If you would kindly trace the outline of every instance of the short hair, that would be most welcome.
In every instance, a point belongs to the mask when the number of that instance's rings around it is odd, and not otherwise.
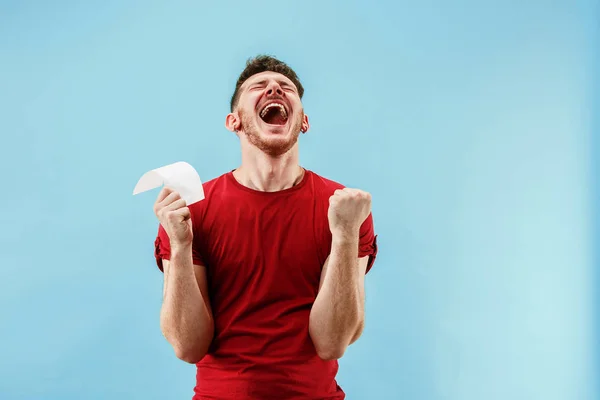
[[[272,56],[266,55],[258,55],[258,56],[248,59],[246,63],[246,67],[240,75],[237,81],[234,92],[231,98],[230,105],[231,111],[233,111],[237,105],[240,95],[240,88],[247,79],[256,74],[263,72],[270,71],[282,74],[292,81],[297,88],[300,98],[302,98],[304,93],[304,89],[295,71],[285,63]]]

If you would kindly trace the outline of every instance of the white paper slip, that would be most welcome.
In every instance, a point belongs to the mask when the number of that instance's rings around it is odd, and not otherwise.
[[[194,168],[189,164],[185,162],[176,162],[176,163],[157,168],[147,172],[140,178],[134,189],[133,194],[134,195],[159,187],[163,185],[178,192],[185,201],[188,206],[204,199],[204,193],[202,183],[198,174]]]

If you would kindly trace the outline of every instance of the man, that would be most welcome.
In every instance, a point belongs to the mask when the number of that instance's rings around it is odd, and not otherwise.
[[[188,206],[176,193],[164,187],[153,206],[160,223],[155,245],[155,255],[159,267],[164,273],[164,295],[160,321],[162,331],[178,358],[198,366],[194,399],[342,399],[346,396],[336,382],[338,362],[348,346],[359,338],[363,330],[365,300],[364,277],[374,262],[377,252],[369,194],[360,190],[346,188],[299,166],[298,136],[309,129],[308,117],[304,113],[301,100],[304,90],[295,72],[283,62],[266,55],[249,60],[237,83],[225,124],[240,139],[242,161],[240,167],[204,184],[205,200]]]

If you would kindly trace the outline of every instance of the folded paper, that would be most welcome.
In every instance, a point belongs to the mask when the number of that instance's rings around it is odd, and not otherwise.
[[[147,172],[140,178],[134,189],[133,194],[134,195],[159,187],[163,185],[179,193],[181,198],[185,200],[188,206],[204,199],[204,193],[202,183],[198,174],[194,168],[189,164],[185,162],[176,162],[176,163],[157,168]]]

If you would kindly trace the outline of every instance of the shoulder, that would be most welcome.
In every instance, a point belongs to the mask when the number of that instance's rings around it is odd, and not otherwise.
[[[202,184],[204,193],[204,199],[196,203],[190,205],[189,207],[192,214],[198,214],[204,212],[211,200],[226,188],[227,177],[228,173],[224,173],[220,175],[207,181]]]
[[[228,172],[220,175],[207,181],[207,182],[203,183],[203,188],[205,192],[205,196],[208,197],[212,195],[216,191],[214,190],[219,190],[226,186],[227,179],[230,172]]]
[[[316,193],[320,193],[326,195],[331,195],[336,190],[345,188],[346,186],[339,182],[332,179],[319,174],[313,171],[307,170],[311,177],[312,183]]]

